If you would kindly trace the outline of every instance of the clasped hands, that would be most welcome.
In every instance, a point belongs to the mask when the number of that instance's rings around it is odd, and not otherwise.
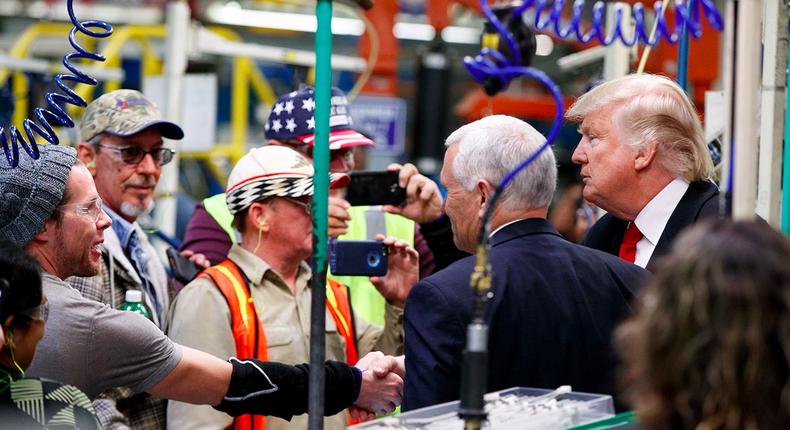
[[[405,374],[404,356],[395,357],[387,356],[380,352],[371,352],[357,362],[355,366],[362,371],[362,384],[359,396],[353,406],[349,408],[352,419],[365,421],[375,418],[375,414],[385,414],[391,412],[401,404],[403,392],[403,382]]]

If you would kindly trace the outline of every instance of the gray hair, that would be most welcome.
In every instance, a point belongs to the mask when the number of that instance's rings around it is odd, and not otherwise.
[[[458,151],[454,161],[452,172],[455,179],[467,190],[472,191],[477,180],[484,179],[496,187],[508,173],[543,146],[546,140],[540,133],[527,123],[514,117],[502,115],[493,115],[462,126],[448,137],[445,144],[447,147],[458,144]],[[547,207],[550,203],[555,190],[557,170],[554,154],[549,147],[534,162],[518,174],[502,193],[500,204],[508,210],[523,210]]]
[[[694,105],[681,88],[672,80],[663,76],[647,74],[631,74],[599,85],[580,97],[566,112],[566,119],[580,124],[589,113],[612,107],[612,125],[618,132],[622,142],[637,150],[652,144],[657,144],[657,160],[664,169],[679,177],[691,182],[710,178],[713,171],[713,162],[704,140],[704,135],[701,123]]]

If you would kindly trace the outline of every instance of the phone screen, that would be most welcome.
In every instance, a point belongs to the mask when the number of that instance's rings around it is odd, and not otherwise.
[[[353,206],[382,205],[400,205],[405,201],[406,197],[405,189],[400,187],[398,183],[399,171],[372,171],[368,172],[350,172],[351,180],[346,191],[346,200]]]

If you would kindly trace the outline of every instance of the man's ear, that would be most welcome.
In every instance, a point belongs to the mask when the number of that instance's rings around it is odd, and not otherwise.
[[[478,179],[475,185],[475,191],[479,199],[480,204],[479,213],[478,217],[482,217],[485,211],[488,202],[493,195],[496,188],[485,179]]]
[[[255,202],[249,208],[246,222],[250,223],[254,227],[254,231],[261,230],[266,233],[270,228],[267,222],[268,216],[268,206],[259,202]]]
[[[96,152],[94,146],[86,142],[80,142],[77,146],[77,157],[85,164],[92,176],[96,176],[96,167],[95,162]]]
[[[57,222],[54,218],[58,215],[53,213],[53,216],[45,222],[37,234],[32,239],[33,242],[46,243],[53,240],[53,233]]]
[[[656,157],[657,151],[657,144],[651,143],[635,151],[634,158],[634,166],[636,171],[641,171],[645,169],[650,166]]]

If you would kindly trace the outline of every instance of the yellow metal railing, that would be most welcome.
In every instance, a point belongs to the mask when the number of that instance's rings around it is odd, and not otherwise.
[[[276,101],[276,95],[254,61],[248,57],[235,57],[233,63],[231,98],[231,137],[229,143],[217,143],[209,152],[182,152],[181,157],[205,160],[220,183],[224,183],[227,175],[227,169],[246,153],[246,145],[248,130],[248,114],[250,110],[250,87],[260,102],[270,105]],[[100,69],[121,68],[121,52],[128,42],[135,42],[139,48],[141,54],[141,76],[153,76],[162,74],[163,62],[159,57],[151,41],[165,38],[167,28],[163,25],[130,25],[117,28],[100,53],[108,59],[102,63],[93,63],[94,67]],[[71,29],[71,25],[56,23],[36,23],[28,27],[18,38],[8,55],[15,58],[25,58],[34,42],[42,37],[65,36]],[[23,94],[27,92],[29,84],[26,76],[23,72],[0,69],[0,86],[4,85],[9,76],[13,76],[12,94]],[[29,109],[28,98],[20,98],[14,103],[13,123],[20,125]],[[208,29],[229,40],[240,41],[241,37],[235,31],[222,27],[213,26]],[[80,84],[75,88],[75,92],[87,101],[92,100],[95,86]],[[120,88],[122,82],[106,80],[104,84],[104,91],[109,92]],[[81,45],[95,52],[96,39],[86,38],[80,40]],[[73,118],[78,112],[76,106],[68,106],[68,112]]]

